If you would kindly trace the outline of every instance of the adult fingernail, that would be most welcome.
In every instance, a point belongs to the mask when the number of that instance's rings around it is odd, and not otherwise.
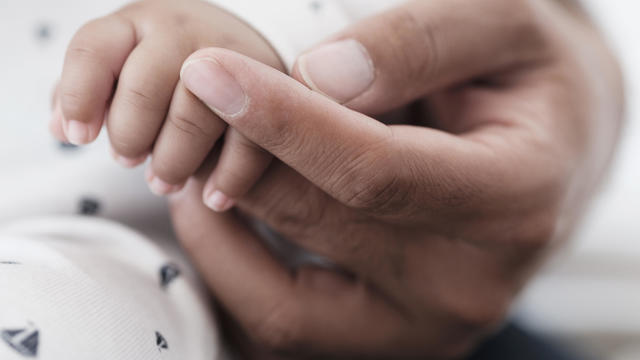
[[[66,124],[64,131],[67,138],[70,143],[76,145],[81,145],[85,144],[89,142],[89,128],[87,124],[76,120],[68,120]]]
[[[199,98],[214,111],[223,116],[235,116],[243,112],[248,102],[248,99],[244,91],[233,76],[214,60],[205,58],[206,59],[196,59],[186,62],[181,72],[181,78],[186,88]]]
[[[235,205],[235,201],[223,193],[217,190],[212,192],[209,196],[206,197],[205,201],[205,205],[213,210],[217,212],[224,212],[228,210]]]
[[[309,87],[330,97],[341,103],[345,103],[357,97],[370,87],[375,78],[375,72],[372,60],[364,46],[356,40],[348,39],[321,46],[301,56],[298,60],[298,69],[303,79]]]

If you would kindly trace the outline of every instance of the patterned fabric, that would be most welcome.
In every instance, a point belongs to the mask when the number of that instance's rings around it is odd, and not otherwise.
[[[215,320],[210,301],[195,273],[176,244],[164,200],[151,195],[144,181],[143,167],[133,170],[123,169],[110,158],[106,136],[102,135],[93,145],[78,147],[56,142],[48,133],[49,97],[61,69],[66,47],[72,35],[85,21],[110,13],[127,2],[123,0],[92,1],[76,0],[9,0],[3,2],[0,14],[0,44],[4,47],[0,60],[0,190],[0,360],[34,358],[47,360],[126,359],[214,359],[222,357]],[[235,0],[215,0],[217,4],[233,11],[271,39],[280,53],[291,59],[300,50],[346,24],[337,1],[330,0],[304,1],[278,0],[300,16],[275,12],[256,11],[253,6],[264,2],[246,1],[243,10]],[[289,27],[296,23],[304,24],[307,37],[297,38],[301,33]]]
[[[48,360],[125,359],[219,359],[221,355],[215,319],[205,290],[189,267],[178,265],[175,259],[144,236],[110,221],[70,216],[27,220],[4,227],[0,235],[0,360],[35,358]]]
[[[199,354],[216,354],[217,336],[209,306],[193,271],[175,243],[165,202],[151,195],[143,179],[142,169],[122,170],[108,155],[106,140],[103,136],[94,145],[79,148],[56,142],[48,133],[50,93],[62,67],[65,48],[72,35],[86,20],[108,14],[129,1],[123,0],[1,0],[0,5],[0,207],[0,305],[0,359],[199,359]],[[544,273],[525,295],[521,312],[540,328],[569,337],[576,335],[593,344],[604,331],[618,336],[611,340],[621,359],[639,359],[640,328],[636,309],[640,296],[637,287],[638,262],[637,225],[633,199],[639,193],[637,160],[640,125],[630,122],[621,158],[612,186],[580,235],[584,245]],[[296,55],[343,25],[393,5],[401,0],[210,0],[244,19],[267,37],[289,66]],[[599,1],[588,1],[619,43],[630,80],[636,85],[640,80],[638,47],[628,46],[628,34],[637,29],[637,4],[625,0]],[[632,116],[637,115],[637,102],[633,102]]]

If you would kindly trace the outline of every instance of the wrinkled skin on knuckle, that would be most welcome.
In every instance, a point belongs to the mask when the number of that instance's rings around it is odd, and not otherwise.
[[[278,231],[290,237],[303,241],[319,227],[327,224],[336,213],[329,208],[329,200],[324,192],[309,183],[304,190],[299,192],[301,198],[295,198],[290,195],[286,196],[279,200],[271,201],[270,206],[271,210],[267,211],[269,217],[268,222]]]
[[[472,166],[458,166],[449,169],[445,164],[438,164],[421,160],[420,154],[409,154],[410,158],[405,162],[405,167],[411,175],[415,187],[413,199],[416,208],[421,212],[426,212],[433,221],[449,223],[453,220],[476,215],[483,212],[490,196],[483,180],[477,179],[480,172]]]
[[[394,215],[408,205],[413,190],[415,186],[415,180],[406,169],[400,153],[396,151],[395,147],[384,144],[375,148],[364,149],[361,154],[350,159],[349,163],[340,165],[340,173],[334,176],[333,186],[337,188],[335,193],[342,194],[341,201],[348,207],[374,215]]]
[[[446,213],[462,211],[475,211],[480,204],[481,198],[484,192],[480,184],[474,181],[471,173],[450,172],[448,177],[444,178],[440,176],[431,176],[437,178],[437,182],[431,181],[427,197],[432,204],[435,204]]]
[[[346,199],[346,205],[354,209],[382,215],[388,213],[392,213],[403,205],[402,201],[406,199],[406,185],[402,180],[399,174],[391,172],[384,172],[373,176],[369,179],[360,181],[350,185],[349,194]]]
[[[282,158],[295,158],[302,154],[308,134],[302,133],[297,126],[294,116],[288,116],[288,112],[282,111],[280,107],[285,107],[286,100],[275,97],[271,99],[265,99],[270,103],[260,104],[252,103],[248,112],[256,112],[252,115],[233,120],[240,125],[237,127],[246,129],[254,127],[253,122],[262,119],[268,119],[268,121],[263,121],[259,128],[264,129],[260,134],[254,134],[256,142],[266,149]],[[280,116],[274,116],[270,114],[279,114]]]

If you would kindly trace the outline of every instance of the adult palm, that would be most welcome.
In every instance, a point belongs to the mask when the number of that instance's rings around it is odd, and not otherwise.
[[[496,0],[469,1],[414,1],[356,25],[301,57],[293,75],[316,92],[279,72],[240,55],[221,49],[205,49],[192,55],[184,72],[197,65],[199,75],[225,71],[237,81],[248,104],[240,113],[228,114],[221,110],[214,78],[184,84],[234,129],[281,160],[273,164],[258,185],[238,203],[238,212],[221,214],[209,211],[201,201],[202,179],[192,179],[184,193],[172,199],[172,213],[177,232],[218,299],[252,338],[272,349],[294,354],[345,357],[455,357],[465,353],[502,319],[511,302],[548,251],[567,238],[606,167],[620,125],[621,93],[616,65],[592,26],[582,17],[555,2]],[[336,263],[344,272],[303,265],[291,271],[273,257],[238,213],[261,220],[289,240]],[[341,87],[329,84],[317,64],[318,54],[328,62],[360,50],[372,76],[362,91],[352,94],[353,83]],[[396,108],[402,109],[393,125],[369,118]],[[336,81],[349,78],[356,62],[334,68]],[[343,103],[337,104],[319,91]]]

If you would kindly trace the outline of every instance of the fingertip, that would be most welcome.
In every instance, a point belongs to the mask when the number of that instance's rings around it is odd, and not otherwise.
[[[152,193],[159,196],[163,196],[171,194],[180,191],[183,185],[173,185],[168,183],[157,177],[153,177],[149,183],[149,187]]]
[[[68,142],[68,140],[65,136],[62,123],[63,119],[61,110],[60,106],[57,101],[54,105],[52,112],[52,117],[49,123],[49,130],[53,137],[58,140],[62,142]]]
[[[128,168],[134,168],[145,162],[149,155],[150,154],[146,153],[138,157],[132,158],[126,157],[119,155],[111,146],[110,152],[113,159],[122,166]]]
[[[151,167],[147,167],[145,175],[146,180],[149,188],[152,193],[158,196],[165,196],[180,191],[184,187],[184,183],[182,184],[170,184],[156,176]]]
[[[225,212],[229,210],[234,207],[237,201],[218,190],[213,189],[208,192],[205,191],[203,200],[206,206],[214,211],[219,212]]]
[[[63,130],[65,136],[71,144],[76,145],[85,145],[90,143],[94,141],[97,136],[97,132],[92,131],[91,126],[88,124],[81,121],[72,119],[70,120],[63,119]]]

